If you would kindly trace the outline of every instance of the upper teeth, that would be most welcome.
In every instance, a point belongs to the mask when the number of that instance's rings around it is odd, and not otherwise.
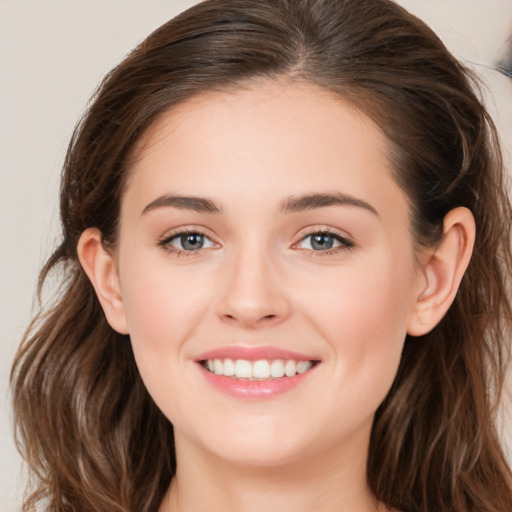
[[[263,360],[252,361],[240,359],[235,360],[227,358],[225,359],[210,359],[205,362],[205,366],[209,371],[218,375],[249,379],[265,379],[270,378],[289,377],[303,373],[310,369],[313,365],[313,361],[306,361],[284,360],[278,359],[269,361]]]

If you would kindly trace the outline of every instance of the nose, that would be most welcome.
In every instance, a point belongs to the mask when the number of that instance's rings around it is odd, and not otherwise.
[[[290,303],[279,270],[268,254],[255,250],[246,250],[236,256],[235,261],[231,261],[223,274],[225,278],[222,286],[220,286],[221,292],[216,308],[217,314],[222,321],[247,328],[253,328],[273,325],[282,322],[290,315]]]

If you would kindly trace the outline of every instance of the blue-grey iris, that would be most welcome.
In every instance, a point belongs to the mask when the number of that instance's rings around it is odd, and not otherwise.
[[[311,236],[311,247],[316,250],[324,250],[331,249],[334,244],[334,238],[327,234],[323,234],[319,233]]]
[[[196,233],[191,233],[187,234],[180,235],[180,241],[182,246],[184,250],[196,250],[202,248],[204,244],[204,239],[203,235]]]

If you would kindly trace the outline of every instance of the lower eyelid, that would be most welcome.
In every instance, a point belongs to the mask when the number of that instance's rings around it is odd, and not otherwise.
[[[348,238],[336,233],[331,232],[326,230],[320,230],[311,232],[304,235],[293,245],[296,246],[305,240],[311,237],[319,234],[328,236],[333,238],[339,245],[336,247],[330,249],[326,249],[322,251],[310,249],[305,250],[311,250],[316,253],[326,253],[329,251],[334,251],[338,249],[349,249],[354,247],[355,243]]]
[[[164,237],[157,241],[157,245],[170,253],[181,254],[189,256],[196,254],[203,250],[211,248],[220,245],[212,237],[199,230],[190,229],[188,230],[178,231]],[[293,244],[292,248],[302,249],[298,245],[309,237],[319,234],[322,234],[334,238],[338,245],[329,249],[319,250],[307,248],[302,248],[303,252],[311,253],[307,255],[323,255],[325,256],[354,248],[356,244],[349,239],[337,233],[325,230],[317,230],[304,235],[298,241]],[[207,242],[207,246],[192,250],[181,249],[171,244],[171,242],[186,234],[196,234],[202,236]]]

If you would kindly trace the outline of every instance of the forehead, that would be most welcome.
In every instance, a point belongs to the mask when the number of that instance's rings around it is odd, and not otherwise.
[[[216,197],[219,201],[228,203],[243,198],[244,203],[280,202],[284,196],[312,192],[329,192],[334,189],[353,195],[379,199],[386,188],[395,193],[401,193],[393,179],[387,155],[388,143],[382,131],[364,114],[326,89],[303,83],[268,82],[256,84],[234,91],[203,93],[183,102],[159,118],[141,139],[127,189],[127,198],[137,196],[147,202],[164,193],[190,194]]]
[[[269,123],[277,129],[282,128],[287,130],[281,132],[280,142],[284,142],[285,135],[299,135],[300,130],[312,140],[316,130],[327,128],[326,121],[343,121],[345,111],[350,111],[354,116],[372,122],[350,104],[327,89],[304,82],[293,82],[284,80],[276,80],[250,81],[239,87],[227,87],[226,89],[201,92],[161,113],[141,138],[133,151],[136,161],[156,153],[155,145],[167,138],[168,143],[172,137],[186,136],[190,143],[198,142],[192,132],[185,133],[188,129],[210,135],[207,139],[203,138],[200,142],[200,147],[206,151],[208,141],[213,141],[229,131],[234,125],[241,138],[248,135],[256,142],[269,132]],[[328,111],[331,115],[329,120],[325,115]]]

